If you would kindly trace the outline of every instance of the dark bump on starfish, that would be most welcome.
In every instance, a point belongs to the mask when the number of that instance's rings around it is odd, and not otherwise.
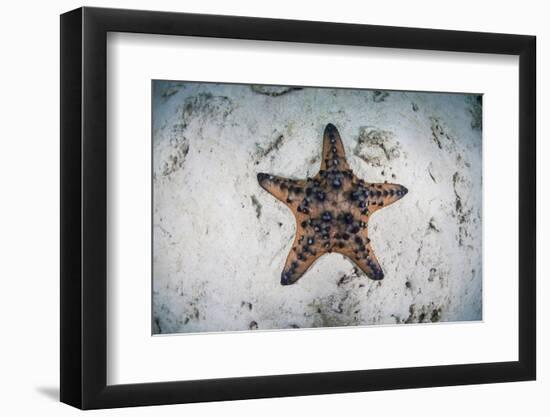
[[[330,222],[332,219],[332,214],[329,212],[327,211],[322,214],[322,220],[326,222]]]
[[[281,285],[289,285],[293,283],[290,281],[291,277],[291,274],[288,272],[283,271],[283,272],[281,275],[281,282],[280,280]]]
[[[372,274],[371,278],[374,280],[382,280],[384,277],[384,275],[381,269],[375,268],[371,268],[372,270]]]
[[[269,177],[269,175],[264,173],[258,173],[257,175],[257,179],[260,184]]]

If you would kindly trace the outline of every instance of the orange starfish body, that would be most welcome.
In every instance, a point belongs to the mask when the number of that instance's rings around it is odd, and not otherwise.
[[[356,177],[348,165],[342,141],[338,131],[334,125],[328,124],[325,129],[323,139],[323,159],[320,170],[314,177],[303,180],[294,180],[263,173],[257,175],[258,181],[263,188],[288,206],[292,211],[296,220],[296,235],[281,276],[281,285],[295,284],[319,257],[326,253],[337,252],[349,258],[372,280],[382,280],[384,275],[371,246],[367,227],[370,216],[376,211],[397,201],[407,194],[408,190],[402,185],[387,183],[368,183]]]

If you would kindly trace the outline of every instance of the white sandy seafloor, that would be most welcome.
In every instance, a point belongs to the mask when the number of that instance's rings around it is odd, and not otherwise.
[[[153,334],[166,333],[303,328],[334,326],[421,323],[482,320],[482,160],[481,103],[474,95],[335,89],[293,89],[278,87],[154,81],[153,109]],[[289,209],[260,187],[255,174],[262,172],[300,179],[317,174],[320,164],[322,133],[327,123],[333,123],[341,134],[350,166],[358,177],[370,182],[394,182],[406,186],[409,192],[403,199],[375,213],[369,223],[369,237],[386,277],[381,281],[371,280],[340,254],[323,255],[295,285],[281,286],[280,275],[295,233],[295,220]]]

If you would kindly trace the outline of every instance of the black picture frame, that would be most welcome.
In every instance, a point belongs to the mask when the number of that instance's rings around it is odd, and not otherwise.
[[[89,409],[322,394],[532,380],[536,378],[536,71],[536,38],[532,36],[273,19],[96,8],[84,7],[61,15],[61,293],[60,317],[61,321],[61,401],[79,408]],[[120,32],[328,44],[514,55],[519,56],[519,333],[519,361],[488,363],[265,376],[119,385],[107,385],[107,310],[107,180],[106,41],[108,32]]]

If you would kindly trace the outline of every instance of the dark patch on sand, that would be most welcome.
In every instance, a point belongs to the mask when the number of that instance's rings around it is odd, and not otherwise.
[[[380,167],[386,162],[388,162],[400,157],[401,153],[399,142],[395,141],[393,132],[371,127],[362,127],[360,130],[356,145],[353,151],[354,155],[358,156],[370,165],[376,167]]]
[[[253,308],[253,304],[250,302],[246,301],[242,301],[241,303],[241,307],[249,310],[250,312]]]
[[[407,324],[414,323],[422,323],[437,322],[441,321],[442,315],[442,307],[431,302],[427,305],[421,305],[411,304],[409,308],[409,316],[403,322]]]
[[[254,85],[249,86],[253,92],[263,95],[271,97],[279,97],[294,91],[299,91],[304,88],[298,87],[290,87],[276,86]]]
[[[434,183],[437,183],[437,181],[433,173],[432,172],[433,166],[432,168],[432,163],[430,163],[427,169],[429,175],[431,179]]]
[[[269,156],[272,152],[277,151],[280,149],[284,142],[284,135],[280,134],[282,135],[278,135],[276,139],[272,141],[264,148],[259,148],[258,155],[259,158],[263,158]]]
[[[482,98],[481,94],[476,96],[470,96],[467,98],[468,106],[468,111],[471,117],[471,128],[473,129],[482,130]]]
[[[448,144],[449,142],[453,142],[453,139],[447,132],[439,118],[435,117],[430,117],[431,127],[430,127],[432,135],[432,141],[437,145],[439,149],[443,149],[443,146]]]
[[[429,220],[428,225],[428,230],[429,232],[432,231],[439,233],[441,231],[436,225],[434,218],[433,217]]]
[[[381,91],[377,90],[372,92],[372,97],[374,102],[377,103],[383,102],[389,95],[389,93],[385,91]]]
[[[468,224],[470,220],[472,209],[465,207],[464,201],[460,194],[458,190],[459,184],[464,186],[465,180],[458,172],[454,172],[452,179],[453,185],[453,189],[455,196],[455,212],[459,228],[459,232],[458,241],[459,246],[463,246],[467,237],[469,237]]]
[[[189,150],[189,143],[187,139],[183,134],[186,125],[179,123],[174,125],[170,133],[169,141],[170,151],[165,159],[162,163],[160,170],[160,176],[164,177],[168,177],[170,176],[183,167]],[[154,173],[153,178],[156,179],[156,173]]]
[[[185,128],[192,118],[196,118],[205,121],[212,118],[220,118],[225,119],[233,110],[233,104],[231,99],[226,96],[216,95],[216,96],[210,93],[201,93],[195,96],[189,97],[185,100],[182,109],[182,118]]]
[[[256,217],[259,219],[261,215],[262,207],[261,203],[258,200],[255,195],[252,195],[251,198],[252,205],[254,206],[256,214]]]

